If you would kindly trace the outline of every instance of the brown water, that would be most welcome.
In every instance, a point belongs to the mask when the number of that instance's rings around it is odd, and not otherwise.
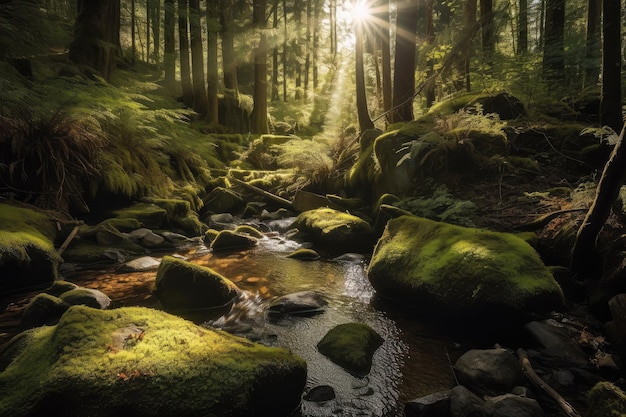
[[[302,402],[302,407],[293,416],[403,416],[403,403],[410,399],[453,387],[455,383],[451,366],[460,354],[460,348],[434,329],[420,323],[414,312],[400,305],[378,298],[366,277],[367,260],[357,257],[347,261],[320,260],[314,261],[302,261],[286,258],[287,254],[301,246],[296,243],[275,235],[261,240],[257,248],[217,255],[200,245],[181,254],[195,263],[210,267],[233,281],[242,289],[248,291],[249,297],[236,307],[239,311],[236,319],[220,320],[214,311],[198,312],[193,316],[194,321],[208,325],[221,325],[267,345],[287,347],[307,361],[308,369],[307,390],[319,385],[330,385],[335,389],[336,399],[325,403]],[[348,322],[365,322],[386,340],[374,355],[371,373],[365,378],[356,378],[317,352],[316,345],[330,328]],[[92,271],[74,274],[66,279],[87,287],[100,289],[113,300],[113,306],[139,305],[160,308],[158,301],[152,294],[156,271],[120,274],[113,271]],[[265,310],[267,303],[275,297],[304,290],[314,290],[323,294],[329,303],[324,313],[310,317],[288,317],[277,320],[268,319]]]

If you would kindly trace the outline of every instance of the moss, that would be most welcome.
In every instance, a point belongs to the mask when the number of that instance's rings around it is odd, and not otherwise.
[[[219,233],[219,231],[215,229],[210,229],[206,230],[203,236],[203,240],[206,245],[210,245],[217,236]]]
[[[307,248],[301,248],[287,255],[288,258],[291,258],[301,260],[316,260],[320,258],[320,255],[315,250]]]
[[[4,292],[33,285],[49,284],[58,278],[58,269],[61,259],[54,247],[54,241],[56,234],[54,223],[44,214],[29,209],[7,204],[0,204],[0,266],[3,272],[0,287]]]
[[[190,322],[162,312],[145,308],[133,307],[110,310],[99,310],[74,305],[62,317],[58,325],[31,331],[21,343],[24,347],[0,375],[0,389],[3,393],[0,403],[0,416],[24,416],[41,407],[56,410],[66,415],[108,416],[113,415],[172,416],[225,415],[233,416],[256,415],[286,415],[299,403],[306,376],[306,363],[283,349],[266,347],[219,331],[203,329]]]
[[[182,234],[188,237],[196,237],[202,235],[204,227],[200,221],[195,213],[191,212],[184,216],[178,216],[170,218],[169,221],[171,227],[174,231],[178,231]]]
[[[258,244],[258,239],[246,234],[230,231],[232,230],[222,230],[211,243],[211,249],[216,252],[225,250],[242,249],[254,247]]]
[[[349,187],[355,190],[360,188],[364,188],[366,189],[371,186],[379,172],[379,170],[374,159],[374,144],[373,142],[360,152],[357,160],[350,170],[348,174],[347,180]]]
[[[130,207],[118,210],[114,212],[117,218],[126,219],[130,218],[138,220],[143,227],[153,229],[157,229],[161,228],[165,219],[167,214],[166,210],[154,204],[146,203],[136,203]]]
[[[403,216],[389,221],[383,235],[377,244],[368,269],[368,276],[374,287],[381,295],[404,300],[425,310],[434,312],[444,317],[448,316],[465,321],[480,317],[490,320],[516,320],[538,314],[545,313],[562,305],[563,297],[561,289],[530,245],[515,235],[461,227],[412,216]]]
[[[22,315],[22,325],[27,326],[39,326],[47,324],[55,323],[67,309],[68,305],[64,301],[57,297],[46,293],[42,293],[35,295],[26,306]]]
[[[383,344],[383,338],[366,324],[362,323],[347,323],[336,326],[330,330],[317,345],[319,352],[326,356],[332,361],[359,377],[363,377],[367,375],[371,369],[373,353]]]
[[[166,210],[168,216],[171,217],[185,216],[189,214],[191,207],[190,202],[180,199],[149,198],[144,200],[146,203],[153,204],[161,208]]]
[[[125,233],[133,231],[138,229],[142,227],[140,222],[135,218],[109,218],[100,223],[102,225],[108,228],[112,228],[116,229],[121,232]],[[81,226],[80,235],[83,236],[88,228],[88,226]]]
[[[216,213],[223,213],[237,210],[242,207],[244,203],[242,198],[236,192],[224,187],[219,186],[215,188],[203,199],[204,203],[204,209]]]
[[[252,226],[248,225],[240,225],[235,228],[234,231],[236,233],[246,234],[252,237],[257,238],[259,239],[264,237],[264,234],[256,228]]]
[[[589,412],[588,417],[622,417],[626,416],[626,395],[620,388],[609,382],[600,382],[593,387],[588,394],[588,408]]]
[[[429,110],[430,115],[434,114],[447,115],[452,114],[484,97],[488,97],[489,95],[482,92],[468,92],[466,93],[458,94],[451,98],[434,104]]]
[[[74,284],[74,283],[63,280],[57,280],[49,287],[45,291],[45,293],[57,297],[66,292],[78,288],[78,285]]]

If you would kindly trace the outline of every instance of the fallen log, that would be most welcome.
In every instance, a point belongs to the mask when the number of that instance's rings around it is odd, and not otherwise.
[[[235,178],[228,178],[231,180],[250,191],[263,196],[285,208],[291,209],[293,210],[292,202],[262,189],[257,187]]]
[[[551,398],[559,407],[564,414],[569,417],[581,417],[579,413],[559,394],[536,374],[525,351],[521,348],[516,351],[520,362],[526,375],[535,386]]]

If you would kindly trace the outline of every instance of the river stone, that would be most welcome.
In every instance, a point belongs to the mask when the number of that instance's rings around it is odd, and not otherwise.
[[[405,404],[404,413],[405,417],[450,417],[450,399],[451,391],[448,390],[435,393],[409,401]]]
[[[239,290],[234,283],[209,268],[193,264],[167,255],[162,260],[156,274],[156,294],[164,308],[171,311],[221,307],[229,303],[239,294]]]
[[[68,305],[63,302],[60,298],[46,293],[41,293],[34,296],[24,309],[21,321],[22,325],[28,327],[32,327],[56,323],[64,312],[68,309]]]
[[[319,403],[320,402],[329,401],[335,398],[336,396],[334,389],[328,385],[322,385],[314,387],[305,394],[302,398],[306,401]]]
[[[365,220],[351,214],[329,208],[321,208],[302,212],[293,222],[292,227],[298,229],[301,236],[312,241],[327,250],[334,252],[361,252],[371,249],[373,238],[370,226]]]
[[[552,319],[541,321],[533,321],[524,325],[524,328],[535,342],[540,346],[540,351],[545,355],[555,358],[562,359],[581,367],[589,366],[589,360],[587,355],[576,341],[578,335],[569,328],[562,325]]]
[[[483,400],[463,385],[457,385],[450,391],[450,417],[491,417],[488,409],[487,409]]]
[[[323,312],[324,308],[328,303],[322,296],[322,295],[314,291],[304,291],[290,294],[280,297],[273,301],[271,303],[268,309],[268,314],[272,316],[281,316],[285,315],[302,316],[311,316]]]
[[[484,350],[474,349],[465,353],[459,358],[455,364],[455,372],[460,383],[484,394],[495,392],[508,392],[516,386],[523,382],[524,377],[520,363],[512,353],[505,349],[501,348]]]
[[[306,381],[306,362],[284,349],[265,346],[219,331],[202,328],[188,321],[160,311],[139,307],[127,307],[110,310],[98,310],[82,306],[71,306],[56,326],[35,328],[15,342],[20,353],[16,354],[15,349],[0,353],[0,363],[10,362],[0,374],[0,417],[21,417],[53,413],[57,415],[102,417],[119,416],[168,417],[219,416],[239,417],[252,416],[287,416],[298,406]],[[128,334],[121,343],[115,343],[117,334]]]
[[[317,345],[318,351],[335,363],[357,377],[365,377],[370,371],[372,363],[372,358],[376,350],[383,344],[384,340],[380,335],[366,324],[362,323],[348,323],[338,325],[329,330],[323,338]]]
[[[308,248],[300,248],[293,252],[292,252],[286,256],[289,258],[300,260],[316,260],[320,258],[320,257],[319,253],[312,249]]]
[[[105,309],[111,304],[111,299],[105,294],[100,291],[95,289],[79,287],[61,294],[60,299],[68,305],[83,305],[98,309]]]
[[[518,417],[542,417],[546,415],[539,404],[535,399],[520,397],[513,394],[506,394],[495,397],[488,397],[486,400],[486,406],[491,412],[491,417],[509,417],[513,416]]]
[[[264,235],[261,231],[254,227],[249,225],[238,225],[234,230],[235,233],[248,235],[255,238],[260,239],[264,237]]]
[[[152,270],[157,269],[160,264],[160,260],[156,258],[148,256],[138,258],[134,259],[123,264],[118,270],[120,272],[140,272]]]
[[[45,291],[45,293],[53,296],[58,297],[65,292],[78,288],[79,286],[71,282],[63,280],[57,280],[49,287]]]
[[[626,394],[617,386],[609,382],[600,382],[593,386],[593,387],[588,394],[588,417],[592,417],[623,416],[626,412]]]
[[[563,294],[561,289],[532,247],[515,235],[452,225],[414,216],[402,216],[388,222],[384,232],[377,244],[367,271],[369,280],[379,295],[407,302],[430,316],[469,326],[475,325],[485,329],[492,325],[508,324],[512,321],[523,320],[534,314],[546,313],[563,305]]]
[[[238,249],[244,249],[253,247],[258,244],[258,239],[245,234],[238,233],[228,230],[221,230],[218,234],[212,242],[211,241],[210,247],[214,252],[220,251]]]
[[[210,211],[214,213],[223,213],[236,211],[244,206],[244,201],[238,194],[231,190],[223,187],[215,187],[203,200],[203,211]]]

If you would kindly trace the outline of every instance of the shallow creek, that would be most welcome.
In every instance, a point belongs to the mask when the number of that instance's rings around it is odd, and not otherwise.
[[[453,387],[455,382],[451,366],[462,352],[458,344],[435,329],[419,322],[414,312],[397,304],[377,297],[366,276],[367,260],[356,256],[341,260],[324,260],[306,261],[291,259],[285,256],[301,246],[276,234],[262,239],[255,249],[216,254],[201,245],[179,253],[188,260],[211,268],[228,278],[250,294],[246,299],[232,308],[237,311],[227,319],[219,318],[224,311],[199,311],[187,316],[199,324],[221,326],[230,331],[268,345],[285,347],[305,359],[308,365],[308,379],[305,392],[319,385],[330,385],[335,389],[336,399],[321,403],[303,401],[300,411],[293,412],[295,416],[402,416],[404,401]],[[317,352],[316,345],[331,327],[348,322],[365,322],[386,340],[374,355],[371,373],[365,378],[356,378]],[[160,308],[158,301],[152,294],[156,271],[145,272],[119,273],[109,270],[68,273],[66,279],[83,286],[98,289],[106,293],[113,301],[112,307],[138,305]],[[269,319],[264,308],[273,298],[305,290],[316,290],[326,298],[328,305],[323,313],[308,317],[285,317],[277,319]]]

